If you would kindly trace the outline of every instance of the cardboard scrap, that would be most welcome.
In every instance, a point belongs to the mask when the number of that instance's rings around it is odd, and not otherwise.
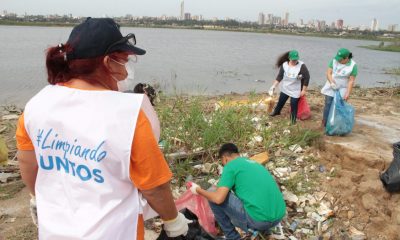
[[[261,164],[263,164],[269,161],[269,156],[267,152],[264,152],[257,154],[249,158]]]

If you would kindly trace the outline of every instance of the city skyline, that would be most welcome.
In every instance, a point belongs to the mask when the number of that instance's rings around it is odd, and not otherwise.
[[[344,25],[355,27],[361,26],[370,27],[373,19],[379,20],[379,29],[387,29],[388,25],[400,24],[400,20],[397,12],[400,12],[400,5],[397,0],[388,0],[383,3],[377,0],[365,0],[362,5],[350,0],[337,0],[333,3],[327,4],[320,4],[321,1],[315,0],[303,0],[300,5],[299,2],[293,3],[288,0],[283,0],[278,3],[271,1],[253,0],[249,0],[244,4],[245,1],[220,0],[217,2],[209,0],[184,0],[184,13],[201,16],[205,19],[234,19],[242,21],[258,22],[259,12],[264,12],[266,15],[271,13],[275,16],[278,16],[287,21],[286,13],[289,13],[289,23],[297,23],[300,19],[311,20],[322,19],[328,23],[335,22],[339,19],[344,19]],[[115,0],[112,5],[103,0],[96,0],[96,8],[90,7],[85,9],[84,5],[92,5],[92,1],[79,2],[75,0],[69,0],[67,5],[65,1],[53,0],[37,0],[32,6],[28,3],[17,0],[3,0],[2,9],[19,14],[45,15],[56,14],[62,15],[67,14],[71,14],[75,16],[86,16],[101,17],[105,16],[114,17],[123,16],[127,14],[135,16],[140,16],[159,17],[164,15],[182,18],[181,5],[183,1],[179,0],[172,1],[154,0]],[[240,11],[232,10],[235,6],[240,6]],[[122,4],[126,7],[117,7]],[[354,12],[354,7],[359,8]],[[82,4],[82,8],[77,6]],[[223,6],[229,6],[229,8]]]

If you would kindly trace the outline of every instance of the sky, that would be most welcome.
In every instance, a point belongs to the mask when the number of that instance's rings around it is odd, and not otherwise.
[[[377,18],[380,28],[386,29],[388,24],[400,24],[400,0],[274,0],[185,0],[185,12],[189,12],[193,15],[202,15],[207,19],[211,19],[215,17],[222,19],[226,17],[240,20],[257,21],[260,12],[269,13],[279,16],[283,16],[285,12],[289,12],[289,22],[297,22],[301,18],[307,21],[313,19],[326,20],[328,24],[340,18],[344,20],[344,25],[357,26],[370,26],[372,19]],[[94,17],[113,16],[122,16],[129,14],[136,16],[179,16],[181,0],[70,0],[66,1],[54,0],[0,0],[0,11],[5,10],[19,14],[59,14],[71,14],[75,16],[90,16]]]

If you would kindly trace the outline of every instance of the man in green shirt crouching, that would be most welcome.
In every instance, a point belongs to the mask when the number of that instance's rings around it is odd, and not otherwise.
[[[274,179],[265,167],[254,161],[244,157],[240,157],[238,148],[233,143],[227,143],[222,146],[219,151],[219,156],[224,166],[222,175],[215,191],[207,191],[203,189],[196,184],[192,183],[190,190],[195,194],[198,194],[208,199],[216,220],[224,233],[226,239],[231,239],[235,240],[241,238],[235,227],[238,227],[247,233],[249,229],[265,232],[269,232],[270,228],[276,226],[284,216],[286,211],[286,206],[281,192]]]

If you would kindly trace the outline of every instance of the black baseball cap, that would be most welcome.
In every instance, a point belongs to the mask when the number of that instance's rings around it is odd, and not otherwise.
[[[67,52],[67,60],[80,59],[86,59],[98,57],[117,52],[128,52],[137,55],[144,55],[146,51],[135,46],[136,42],[135,35],[131,33],[124,37],[120,31],[120,27],[112,18],[91,18],[89,17],[82,23],[74,27],[67,42],[71,46],[72,50]]]

